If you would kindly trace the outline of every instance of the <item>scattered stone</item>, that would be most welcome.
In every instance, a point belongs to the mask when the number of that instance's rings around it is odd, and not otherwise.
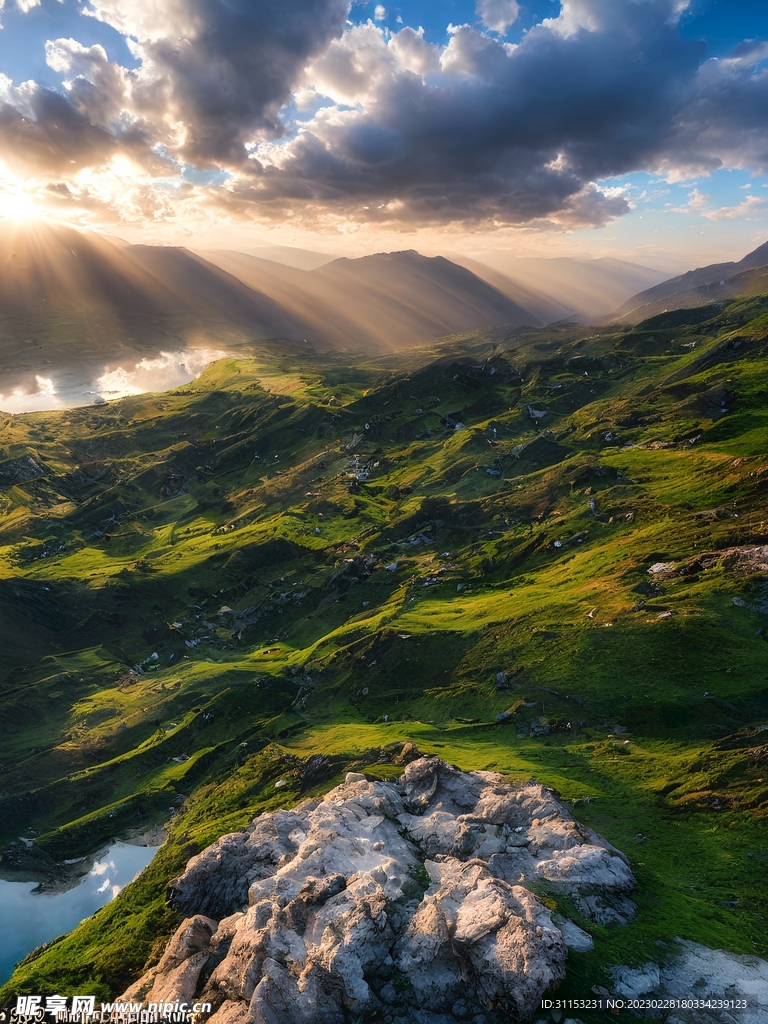
[[[596,923],[604,926],[615,925],[625,925],[635,918],[637,911],[637,905],[628,897],[620,893],[604,893],[577,893],[574,897],[574,902],[581,913]]]
[[[634,587],[633,591],[641,594],[647,598],[651,598],[661,596],[666,593],[666,590],[658,581],[644,580]]]
[[[8,487],[38,479],[46,475],[46,468],[36,459],[29,454],[21,457],[0,462],[0,487]]]
[[[396,763],[400,763],[406,765],[416,760],[419,760],[423,755],[414,744],[410,742],[406,742],[403,746],[400,755],[394,759]]]
[[[629,999],[635,999],[658,990],[661,980],[659,968],[656,963],[649,962],[638,968],[614,966],[610,969],[616,993]]]
[[[564,938],[568,948],[573,949],[577,952],[589,952],[594,946],[594,942],[591,935],[579,927],[573,922],[567,919],[563,919],[558,917],[553,917],[553,919],[562,932]]]
[[[676,563],[657,562],[650,566],[648,570],[648,574],[656,575],[673,571],[676,567]]]
[[[762,614],[768,614],[768,600],[764,600],[759,603],[750,603],[740,597],[736,596],[731,599],[734,606],[748,609],[748,610]]]
[[[618,902],[635,883],[625,856],[592,831],[577,824],[553,791],[535,783],[515,787],[497,772],[461,772],[435,757],[423,757],[408,743],[399,757],[410,761],[398,783],[371,781],[355,772],[322,799],[258,816],[247,831],[224,836],[189,862],[183,874],[170,883],[170,903],[189,915],[168,945],[160,962],[132,986],[125,998],[212,1002],[212,1024],[333,1024],[377,1014],[392,1024],[450,1024],[459,1020],[486,1021],[489,1005],[516,1019],[533,1015],[544,993],[564,977],[568,943],[586,946],[589,936],[570,922],[558,925],[527,885],[543,880],[576,898]]]

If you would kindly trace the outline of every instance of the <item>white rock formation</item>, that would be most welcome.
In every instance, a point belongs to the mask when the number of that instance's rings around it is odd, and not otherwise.
[[[246,831],[225,836],[190,861],[184,873],[171,883],[171,902],[190,915],[170,941],[161,961],[132,987],[125,997],[151,1002],[201,999],[214,1004],[213,1024],[342,1024],[378,1010],[383,1021],[435,1024],[474,1019],[487,1008],[516,1017],[532,1014],[544,992],[564,977],[567,944],[589,948],[589,935],[571,927],[567,939],[526,884],[542,879],[585,900],[599,893],[601,900],[623,899],[635,882],[624,856],[593,832],[578,825],[550,789],[534,784],[514,787],[494,772],[463,773],[432,756],[409,763],[398,783],[373,782],[353,773],[320,801],[308,800],[293,809],[261,814]]]
[[[669,951],[660,965],[650,962],[636,968],[618,965],[611,968],[614,992],[629,999],[654,998],[674,1004],[666,1018],[666,1024],[766,1024],[768,1020],[768,962],[755,956],[732,954],[722,950],[712,949],[690,941],[678,940],[678,948]],[[745,1000],[746,1006],[738,1005]]]

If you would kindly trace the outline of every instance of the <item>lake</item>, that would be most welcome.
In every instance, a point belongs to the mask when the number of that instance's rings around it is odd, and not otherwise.
[[[0,881],[0,985],[13,974],[14,965],[37,946],[73,929],[83,920],[110,901],[152,860],[158,848],[138,846],[117,842],[95,861],[88,874],[77,886],[61,893],[33,893],[36,883]]]

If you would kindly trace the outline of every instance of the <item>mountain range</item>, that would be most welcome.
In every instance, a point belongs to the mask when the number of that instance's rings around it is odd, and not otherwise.
[[[617,309],[612,318],[634,323],[667,311],[701,306],[707,303],[744,295],[758,295],[768,291],[768,241],[748,254],[741,261],[712,264],[669,279],[632,296]]]
[[[490,324],[520,325],[541,323],[536,316],[469,271],[441,257],[429,259],[414,252],[372,255],[361,260],[338,259],[309,271],[235,252],[201,255],[179,247],[138,245],[61,225],[8,224],[0,234],[0,393],[8,398],[14,391],[33,395],[42,388],[55,392],[56,400],[68,405],[91,401],[105,372],[126,372],[164,352],[183,364],[190,350],[241,351],[256,339],[277,338],[309,343],[320,349],[339,348],[365,352],[394,350]],[[153,386],[171,386],[178,381],[168,379]]]
[[[130,244],[119,239],[66,226],[38,223],[5,223],[0,236],[0,393],[6,411],[90,402],[101,394],[110,397],[147,386],[134,380],[139,365],[152,387],[171,387],[191,377],[206,360],[200,353],[244,352],[256,339],[277,338],[309,344],[318,350],[339,349],[361,353],[395,351],[494,324],[519,330],[582,314],[590,307],[586,291],[578,298],[558,261],[545,261],[551,273],[541,273],[543,287],[513,280],[482,263],[465,260],[463,265],[442,256],[426,257],[413,250],[346,259],[285,247],[258,248],[257,255],[226,251],[192,251],[179,247]],[[659,275],[626,263],[623,286],[612,269],[598,272],[604,292],[626,298],[638,281],[645,283]],[[595,278],[595,267],[575,271],[570,260],[571,275]],[[605,284],[612,273],[614,292]]]
[[[467,269],[439,256],[430,258],[412,251],[376,254],[357,259],[340,258],[308,272],[238,252],[202,252],[201,256],[261,294],[267,295],[282,308],[289,311],[309,341],[371,351],[406,348],[441,336],[468,331],[491,324],[515,326],[541,324],[541,318]]]
[[[363,355],[408,349],[445,337],[497,325],[515,333],[559,321],[597,322],[603,319],[632,322],[665,311],[768,289],[768,242],[737,263],[714,264],[662,282],[660,272],[621,260],[526,259],[490,253],[484,262],[464,257],[425,256],[413,250],[375,254],[356,259],[338,258],[287,247],[260,248],[257,255],[224,250],[192,251],[181,247],[140,245],[62,225],[6,224],[0,235],[0,397],[5,411],[85,403],[139,390],[173,387],[191,378],[211,358],[227,353],[246,354],[256,341],[272,338],[309,345],[317,351],[340,350]]]
[[[458,255],[451,257],[529,309],[535,309],[546,323],[567,318],[584,323],[593,323],[612,313],[633,294],[658,284],[667,278],[666,273],[631,262],[607,257],[586,260],[567,257],[518,257],[503,251],[493,251],[481,254],[474,261]]]

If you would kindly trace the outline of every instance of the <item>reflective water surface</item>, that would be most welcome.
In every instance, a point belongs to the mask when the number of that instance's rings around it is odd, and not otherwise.
[[[6,981],[13,971],[15,964],[37,946],[73,929],[85,918],[107,903],[145,867],[150,863],[158,848],[137,846],[117,842],[95,861],[89,873],[76,887],[60,893],[33,893],[35,882],[10,882],[0,879],[0,983]]]

